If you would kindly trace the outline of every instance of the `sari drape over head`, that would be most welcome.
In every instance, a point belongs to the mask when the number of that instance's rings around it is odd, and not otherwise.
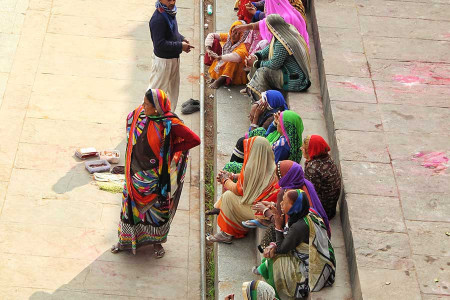
[[[237,238],[243,237],[246,233],[248,229],[242,226],[241,222],[250,219],[254,219],[254,213],[250,206],[254,203],[263,199],[259,196],[265,191],[272,188],[273,183],[277,180],[275,172],[276,167],[274,159],[274,155],[270,145],[266,139],[262,137],[255,137],[244,140],[244,162],[236,185],[237,195],[231,191],[227,191],[222,195],[220,207],[221,211],[218,218],[218,224],[222,231]]]
[[[266,19],[259,21],[259,29],[262,39],[269,41],[271,41],[274,34],[270,29],[268,25],[269,16],[275,14],[280,15],[284,19],[286,23],[291,25],[298,30],[297,31],[303,39],[307,46],[308,54],[309,52],[309,37],[305,20],[302,16],[297,9],[296,9],[290,4],[288,0],[266,0],[265,5]]]
[[[272,33],[269,40],[275,38],[280,42],[281,42],[290,55],[293,55],[296,61],[302,70],[309,82],[310,80],[311,67],[310,64],[309,41],[307,34],[306,27],[304,29],[306,36],[294,25],[293,25],[286,20],[284,14],[271,14],[264,21],[266,25],[260,25],[260,32],[262,26],[265,31]],[[274,42],[271,42],[271,47],[273,47]],[[264,35],[261,32],[261,34],[264,39]]]
[[[288,110],[284,110],[286,111],[281,112],[279,121],[284,136],[290,148],[290,153],[288,159],[293,161],[300,162],[302,157],[302,153],[301,148],[303,140],[302,139],[302,134],[304,130],[303,122],[300,116],[296,112]],[[272,145],[277,141],[278,141],[281,135],[278,131],[273,131],[266,137]]]
[[[331,238],[331,231],[327,215],[318,196],[312,183],[306,179],[305,180],[303,169],[299,163],[293,162],[286,175],[281,178],[278,182],[279,186],[288,189],[294,189],[301,188],[306,192],[309,197],[310,201],[310,206],[318,212],[324,223],[327,229],[328,234]],[[277,169],[279,170],[283,164],[290,164],[290,161],[283,161],[278,163]],[[302,187],[306,185],[306,190]]]

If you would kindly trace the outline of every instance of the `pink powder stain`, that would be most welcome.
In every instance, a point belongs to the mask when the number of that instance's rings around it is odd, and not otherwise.
[[[394,80],[398,81],[402,83],[409,84],[423,83],[439,85],[445,85],[450,84],[450,76],[448,64],[442,63],[432,63],[412,62],[409,68],[409,76],[397,75],[394,76]]]
[[[394,78],[395,81],[406,84],[416,84],[425,82],[425,80],[417,76],[409,76],[399,75],[395,75]]]
[[[361,91],[367,92],[369,89],[363,86],[359,85],[349,82],[336,82],[339,84],[344,87],[356,90]]]
[[[445,152],[429,151],[422,151],[413,155],[413,160],[418,161],[420,162],[422,166],[428,169],[432,169],[435,173],[440,173],[444,171],[448,168],[448,163],[449,159],[446,155]]]
[[[450,33],[448,33],[446,34],[442,35],[446,38],[450,38]]]

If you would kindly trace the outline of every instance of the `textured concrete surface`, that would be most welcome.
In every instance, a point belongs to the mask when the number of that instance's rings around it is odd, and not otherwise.
[[[147,23],[155,6],[147,1],[1,0],[0,5],[0,263],[0,299],[139,299],[178,298],[198,299],[200,295],[199,206],[198,200],[199,156],[198,148],[193,150],[180,205],[166,244],[166,256],[159,261],[153,257],[151,247],[139,249],[136,256],[126,253],[112,255],[109,250],[111,245],[116,242],[121,195],[100,191],[84,168],[84,163],[73,156],[75,148],[93,146],[100,150],[117,148],[123,152],[125,145],[125,116],[140,103],[148,84],[152,47]],[[182,55],[180,103],[192,97],[198,99],[198,50]],[[198,0],[179,3],[178,21],[180,29],[198,49]],[[182,117],[187,125],[199,132],[198,114]]]
[[[240,299],[242,282],[258,278],[251,271],[252,266],[259,262],[261,258],[256,248],[261,238],[262,230],[257,230],[255,235],[252,231],[245,239],[234,240],[232,245],[217,244],[216,249],[216,299],[223,299],[227,294],[234,293]],[[217,111],[217,146],[216,151],[217,155],[216,162],[217,168],[221,169],[229,159],[236,142],[248,129],[249,123],[247,116],[250,108],[250,98],[238,94],[241,87],[223,88],[217,90],[215,99]],[[311,41],[312,86],[305,93],[290,93],[288,97],[290,108],[299,113],[303,120],[305,129],[303,135],[305,137],[310,134],[319,134],[328,140],[328,136],[323,109],[320,83],[315,56],[314,45]],[[352,299],[352,294],[343,233],[340,219],[336,217],[331,221],[332,233],[332,243],[334,247],[337,262],[336,281],[333,287],[324,289],[311,295],[311,299],[317,300],[334,299]],[[217,31],[227,32],[231,23],[236,17],[233,7],[234,3],[219,1],[216,13],[216,23]],[[374,146],[373,155],[377,157],[382,156],[383,152]],[[313,28],[310,23],[309,29]]]
[[[345,196],[341,209],[354,299],[442,299],[450,297],[449,287],[450,243],[447,234],[449,227],[450,199],[448,162],[442,157],[433,160],[442,171],[426,167],[433,159],[414,157],[416,153],[443,152],[443,156],[449,156],[450,79],[448,51],[450,46],[448,30],[450,3],[445,1],[314,0],[314,33],[321,38],[316,41],[319,69],[326,119],[332,144],[336,145],[335,154],[343,173]]]

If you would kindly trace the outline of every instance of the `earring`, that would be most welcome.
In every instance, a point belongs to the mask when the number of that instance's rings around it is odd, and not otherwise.
[[[159,112],[155,109],[154,112],[157,113]]]

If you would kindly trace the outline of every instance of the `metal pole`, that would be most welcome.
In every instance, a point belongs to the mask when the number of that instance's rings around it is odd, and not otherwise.
[[[205,227],[205,159],[204,155],[205,143],[204,130],[205,124],[204,87],[204,7],[203,0],[199,0],[200,23],[200,58],[199,56],[200,86],[200,138],[201,142],[200,147],[200,178],[199,182],[200,200],[200,239],[201,273],[201,299],[206,300],[206,262]]]

